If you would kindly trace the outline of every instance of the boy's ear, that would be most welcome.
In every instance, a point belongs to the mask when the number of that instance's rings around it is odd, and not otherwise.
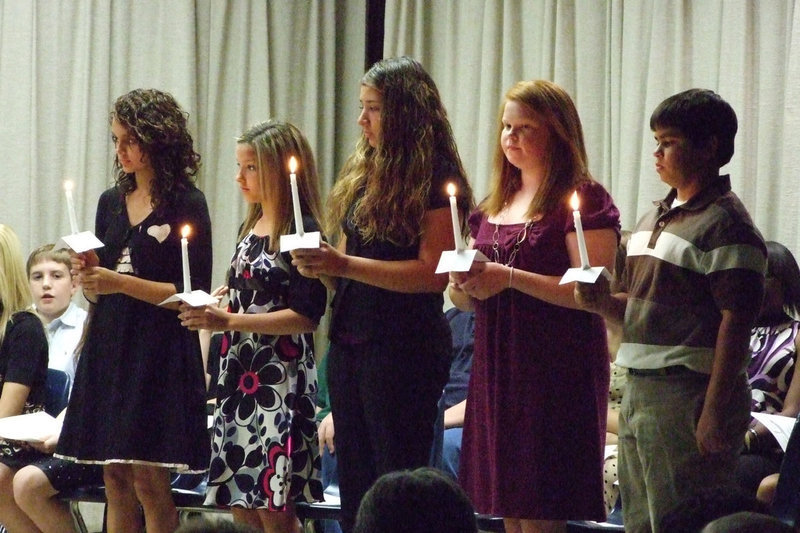
[[[705,157],[706,160],[712,162],[716,163],[718,159],[719,142],[717,136],[710,136],[701,148],[701,151]]]

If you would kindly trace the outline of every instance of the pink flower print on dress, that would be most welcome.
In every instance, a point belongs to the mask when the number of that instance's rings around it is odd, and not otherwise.
[[[289,335],[281,335],[277,342],[277,350],[283,360],[287,360],[298,359],[303,353],[302,346],[294,342],[293,336]]]
[[[269,465],[262,480],[262,487],[267,497],[268,505],[271,510],[282,510],[286,503],[288,497],[290,485],[291,467],[290,451],[286,451],[278,442],[274,442],[269,445],[268,454],[268,459]],[[289,443],[289,450],[291,446]]]

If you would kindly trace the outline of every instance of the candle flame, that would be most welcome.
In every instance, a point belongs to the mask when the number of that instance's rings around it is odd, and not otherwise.
[[[447,188],[447,192],[449,196],[455,196],[456,192],[456,186],[452,183],[448,183]]]
[[[297,167],[297,162],[296,157],[292,156],[289,161],[289,165],[290,173],[293,173],[292,174],[296,173]]]
[[[72,191],[74,187],[74,184],[72,180],[65,180],[63,183],[63,187],[65,191]]]
[[[184,225],[181,230],[181,234],[183,238],[187,238],[189,235],[191,231],[191,227],[188,225]]]
[[[573,210],[575,211],[579,210],[579,199],[577,193],[577,191],[574,191],[572,197],[571,195],[570,204]]]

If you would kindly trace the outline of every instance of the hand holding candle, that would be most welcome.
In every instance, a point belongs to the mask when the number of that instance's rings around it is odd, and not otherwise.
[[[289,159],[290,178],[290,182],[294,214],[296,230],[296,233],[301,236],[305,235],[300,204],[300,199],[298,190],[296,174],[297,166],[297,159],[293,156]]]
[[[184,225],[181,231],[182,238],[181,241],[181,249],[182,267],[184,288],[183,293],[191,293],[191,286],[190,271],[188,253],[188,242],[187,238],[190,233],[191,229],[189,225]]]
[[[586,269],[590,268],[588,257],[579,208],[579,201],[577,191],[575,191],[572,196],[570,202],[573,212],[573,216],[576,232],[581,263],[581,268]]]
[[[447,184],[447,191],[449,195],[450,206],[455,248],[456,251],[462,251],[464,248],[461,236],[459,218],[457,206],[456,191],[456,186],[452,183]]]
[[[76,234],[79,232],[72,191],[75,184],[70,180],[65,180],[63,184],[65,194],[66,198],[69,221],[71,234]]]

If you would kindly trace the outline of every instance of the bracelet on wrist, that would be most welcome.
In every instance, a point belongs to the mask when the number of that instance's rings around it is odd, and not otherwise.
[[[745,449],[748,452],[756,451],[758,448],[759,440],[759,436],[755,429],[751,427],[747,431],[745,435],[744,443]]]
[[[511,265],[510,270],[508,284],[508,288],[511,288],[513,279],[514,267],[512,266]]]

